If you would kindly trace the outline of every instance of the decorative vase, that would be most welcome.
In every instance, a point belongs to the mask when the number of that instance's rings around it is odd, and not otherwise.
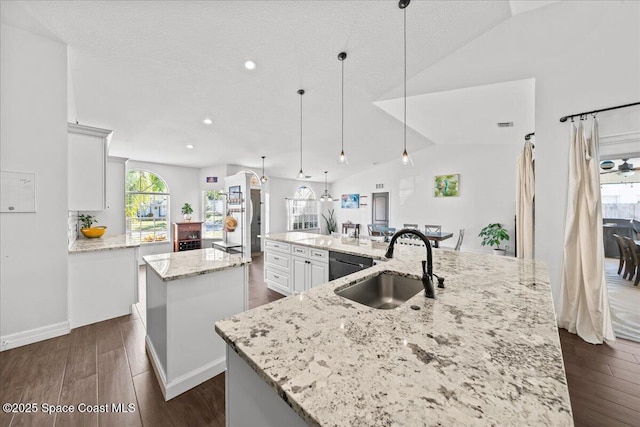
[[[504,249],[498,249],[494,248],[493,251],[494,255],[501,256],[505,256],[506,252],[506,250]]]
[[[183,217],[185,222],[190,222],[191,220],[191,214],[184,214]]]

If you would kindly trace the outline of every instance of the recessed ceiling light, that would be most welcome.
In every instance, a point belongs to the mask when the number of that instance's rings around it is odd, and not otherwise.
[[[253,70],[256,68],[256,64],[255,62],[251,60],[246,60],[244,64],[245,68],[249,70]]]
[[[195,145],[191,144],[188,144],[187,143],[186,148],[191,149],[195,148]]]
[[[213,122],[214,121],[210,118],[205,118],[204,120],[203,118],[203,123],[209,125],[211,125]]]

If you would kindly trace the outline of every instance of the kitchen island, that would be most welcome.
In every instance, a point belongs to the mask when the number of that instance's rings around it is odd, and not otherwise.
[[[145,256],[147,285],[147,325],[146,348],[165,399],[168,400],[225,371],[225,343],[213,331],[213,324],[218,320],[246,310],[248,306],[248,266],[250,260],[214,249],[196,250]]]
[[[336,295],[334,291],[379,274],[384,271],[415,278],[421,277],[421,260],[425,259],[425,248],[396,246],[394,259],[295,295],[218,322],[215,330],[227,341],[227,425],[313,425],[326,426],[447,425],[539,425],[572,426],[573,420],[546,268],[542,263],[488,255],[434,250],[434,272],[446,278],[446,289],[436,288],[437,299],[426,299],[421,291],[395,310],[374,309]],[[319,242],[320,237],[311,235],[308,245],[338,247],[346,245],[355,253],[382,259],[385,251],[371,243],[350,245],[342,238]],[[287,242],[287,235],[269,235],[271,239]],[[303,238],[290,242],[303,246]],[[364,245],[362,253],[352,249]]]

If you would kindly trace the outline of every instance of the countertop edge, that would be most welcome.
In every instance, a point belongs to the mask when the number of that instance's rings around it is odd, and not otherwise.
[[[225,266],[215,267],[197,272],[189,273],[181,275],[176,275],[172,276],[164,277],[157,273],[155,269],[154,270],[159,277],[161,277],[163,282],[167,282],[208,274],[244,266],[251,263],[246,261],[243,261]],[[150,265],[149,263],[145,261],[146,265]],[[153,266],[150,267],[153,269]]]

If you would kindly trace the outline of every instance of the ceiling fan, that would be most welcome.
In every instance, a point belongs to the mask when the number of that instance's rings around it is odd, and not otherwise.
[[[606,160],[601,162],[600,166],[603,171],[601,171],[601,174],[617,173],[618,175],[625,176],[630,176],[634,175],[637,170],[640,170],[640,167],[633,168],[635,167],[632,163],[628,163],[629,158],[625,158],[627,159],[622,159],[623,163],[619,165],[617,169],[614,169],[615,163],[610,160]]]

